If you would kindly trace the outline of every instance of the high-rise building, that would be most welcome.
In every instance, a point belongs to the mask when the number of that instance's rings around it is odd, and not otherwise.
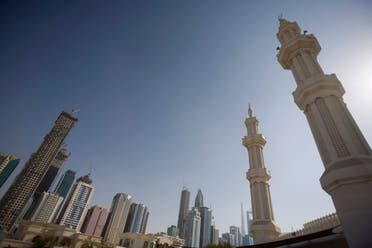
[[[75,179],[76,171],[71,170],[67,170],[62,176],[57,184],[54,192],[65,198],[66,198],[72,186]]]
[[[92,198],[95,189],[92,185],[92,181],[89,177],[89,174],[79,178],[74,185],[70,194],[66,201],[61,213],[60,216],[59,224],[63,225],[76,230],[79,231],[82,225],[86,215],[88,208],[88,206]]]
[[[218,245],[219,241],[219,230],[215,228],[215,227],[214,223],[211,227],[211,234],[210,238],[211,240],[211,244]]]
[[[212,214],[211,210],[207,207],[199,207],[198,209],[200,213],[201,220],[200,231],[200,247],[203,248],[210,244],[211,242],[211,232],[212,218]]]
[[[322,160],[325,170],[320,179],[322,188],[331,196],[347,240],[350,247],[371,247],[372,213],[372,150],[362,133],[344,101],[343,97],[345,90],[335,74],[325,74],[317,59],[321,48],[316,38],[313,34],[302,33],[299,25],[295,22],[290,22],[281,17],[277,37],[281,44],[277,57],[278,61],[284,69],[291,70],[297,85],[296,89],[292,94],[299,109],[305,114]]]
[[[0,189],[6,181],[17,166],[19,163],[20,159],[17,158],[13,156],[0,152]]]
[[[242,236],[245,236],[246,232],[245,234],[245,227],[244,216],[243,203],[241,203],[241,232]]]
[[[95,205],[89,209],[81,229],[81,232],[89,236],[100,237],[101,237],[106,222],[107,216],[107,209],[103,207],[98,205]]]
[[[171,225],[171,226],[167,228],[167,235],[175,237],[179,236],[179,230],[175,225]]]
[[[48,223],[52,223],[58,212],[58,210],[61,205],[63,201],[63,197],[62,197],[55,193],[51,192],[43,192],[36,202],[34,211],[31,214],[30,220],[34,221]]]
[[[55,179],[59,171],[68,157],[67,151],[65,148],[61,148],[63,149],[60,149],[56,156],[51,163],[50,167],[49,168],[43,178],[36,190],[31,200],[30,206],[28,209],[26,214],[24,218],[26,219],[30,219],[32,214],[35,210],[37,204],[43,192],[45,192],[49,191],[50,187]]]
[[[240,230],[238,226],[230,226],[230,242],[231,246],[236,247],[240,246],[242,242],[241,241],[241,235]]]
[[[204,206],[203,199],[203,195],[200,188],[199,190],[198,188],[198,190],[195,200],[195,205],[193,205],[197,208],[203,207]]]
[[[251,232],[253,220],[252,211],[248,211],[246,212],[247,222],[247,232],[250,237],[254,237],[252,235],[252,232]]]
[[[177,226],[179,230],[179,234],[180,238],[185,238],[185,226],[186,216],[189,210],[190,192],[186,187],[183,187],[183,189],[181,193],[180,205],[178,218],[178,222]]]
[[[133,203],[130,208],[125,226],[124,231],[124,232],[141,233],[145,233],[145,229],[146,229],[149,212],[147,207],[143,204],[141,204]]]
[[[266,143],[265,137],[259,133],[258,124],[258,119],[254,116],[251,107],[249,106],[248,114],[249,116],[245,121],[248,135],[243,138],[242,143],[247,148],[249,157],[249,169],[245,176],[250,181],[251,198],[253,217],[253,221],[251,230],[255,244],[268,242],[277,239],[280,233],[280,228],[275,224],[269,183],[271,176],[270,172],[266,168],[263,153],[263,148]]]
[[[56,155],[67,136],[75,124],[79,120],[70,114],[65,112],[62,112],[57,119],[52,129],[45,137],[43,142],[36,152],[37,153],[32,154],[30,158],[26,163],[24,167],[13,183],[5,194],[0,203],[0,226],[6,230],[10,230],[19,219],[19,217],[27,203],[34,193],[39,184],[48,170],[52,161]]]
[[[123,233],[125,225],[128,215],[130,207],[132,203],[132,197],[129,195],[123,193],[119,193],[114,196],[112,203],[109,216],[106,224],[104,237],[105,241],[111,244],[118,244],[120,238],[120,234]]]
[[[197,208],[193,207],[192,209],[188,211],[188,213],[186,217],[185,228],[185,243],[186,247],[199,248],[200,246],[200,233],[201,219],[199,211]]]

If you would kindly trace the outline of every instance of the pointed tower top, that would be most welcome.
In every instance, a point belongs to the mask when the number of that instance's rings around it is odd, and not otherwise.
[[[250,118],[253,117],[253,112],[251,106],[251,105],[249,102],[248,114]]]

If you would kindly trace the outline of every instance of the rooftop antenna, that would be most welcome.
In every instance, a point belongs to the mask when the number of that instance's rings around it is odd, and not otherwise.
[[[88,171],[88,175],[91,176],[92,172],[92,162],[89,163]]]

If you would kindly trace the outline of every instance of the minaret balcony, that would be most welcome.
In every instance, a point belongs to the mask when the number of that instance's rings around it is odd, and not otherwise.
[[[334,73],[329,75],[323,75],[317,78],[310,78],[304,82],[304,84],[298,86],[296,90],[292,93],[294,97],[296,103],[301,110],[305,110],[306,106],[311,103],[315,101],[317,98],[321,98],[333,95],[337,97],[342,97],[345,91],[342,85]]]
[[[293,58],[300,49],[309,50],[311,50],[315,55],[319,54],[321,48],[317,40],[314,35],[311,34],[307,35],[303,34],[295,37],[282,45],[278,54],[277,55],[277,59],[284,69],[290,69],[291,65],[291,58]]]
[[[247,148],[251,146],[253,146],[257,145],[262,147],[266,144],[266,140],[264,136],[261,134],[254,134],[256,135],[249,136],[245,136],[242,140],[242,144]]]
[[[246,178],[251,182],[249,183],[260,182],[264,182],[268,181],[271,177],[271,173],[265,168],[251,168],[247,171],[246,176]]]

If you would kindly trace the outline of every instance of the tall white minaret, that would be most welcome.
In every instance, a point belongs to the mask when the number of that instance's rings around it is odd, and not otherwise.
[[[372,227],[372,153],[370,148],[343,100],[344,88],[335,74],[325,74],[317,60],[317,56],[321,49],[316,37],[305,30],[302,34],[298,24],[281,18],[277,37],[282,45],[277,56],[279,62],[284,69],[292,70],[297,86],[296,90],[292,93],[295,101],[298,106],[304,113],[307,119],[324,165],[325,171],[320,179],[322,188],[331,196],[348,242],[350,247],[372,247],[371,231]]]
[[[247,128],[248,135],[243,138],[243,145],[247,148],[249,157],[249,169],[246,176],[250,183],[253,218],[253,222],[251,228],[251,230],[255,244],[270,242],[278,238],[281,229],[275,223],[274,218],[269,184],[268,182],[271,177],[270,173],[265,166],[263,154],[263,148],[266,143],[264,136],[258,132],[258,120],[254,115],[250,105],[248,111],[249,117],[244,121]]]

